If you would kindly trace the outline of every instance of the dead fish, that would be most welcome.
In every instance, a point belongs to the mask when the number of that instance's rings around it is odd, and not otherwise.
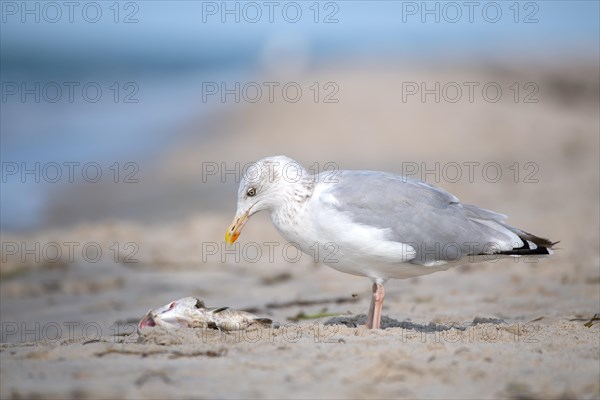
[[[272,327],[273,320],[262,318],[250,313],[229,308],[230,307],[207,308],[202,300],[192,297],[187,297],[172,302],[162,307],[149,311],[141,320],[138,325],[138,332],[147,327],[179,328],[183,327],[188,328],[204,328],[217,329],[227,331],[245,330],[254,327]]]

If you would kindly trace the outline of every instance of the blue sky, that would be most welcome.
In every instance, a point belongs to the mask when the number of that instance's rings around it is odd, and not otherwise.
[[[57,61],[75,58],[81,62],[119,58],[123,60],[142,58],[180,63],[205,61],[251,63],[253,57],[271,37],[289,36],[320,57],[339,54],[390,58],[420,55],[424,57],[436,52],[448,57],[482,58],[521,55],[534,59],[570,54],[589,56],[592,49],[597,53],[599,44],[599,1],[524,1],[472,2],[473,6],[467,7],[468,2],[354,1],[317,2],[312,1],[278,2],[272,7],[273,22],[269,21],[269,9],[264,1],[254,2],[258,7],[244,7],[247,2],[155,1],[121,2],[118,18],[113,7],[114,2],[99,2],[102,14],[96,23],[85,22],[82,10],[74,9],[72,24],[66,8],[62,7],[62,17],[55,23],[46,22],[54,17],[56,11],[48,8],[46,19],[40,9],[40,22],[35,24],[33,15],[25,15],[26,23],[21,22],[22,10],[7,9],[7,3],[24,4],[20,2],[2,2],[2,57],[9,62],[14,55],[26,53]],[[236,15],[223,13],[222,4],[239,9],[240,23],[235,22]],[[286,6],[287,15],[292,18],[298,6],[303,15],[294,23],[287,21],[283,10]],[[435,22],[436,14],[422,14],[424,8],[432,10],[438,7],[440,23]],[[316,9],[319,9],[318,24],[314,22]],[[128,16],[137,23],[123,23]],[[254,23],[257,8],[262,15]],[[323,23],[328,16],[336,23]],[[496,18],[498,8],[502,15]]]

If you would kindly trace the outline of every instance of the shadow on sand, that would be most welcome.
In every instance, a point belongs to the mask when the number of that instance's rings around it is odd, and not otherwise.
[[[437,332],[455,329],[463,331],[467,328],[463,327],[465,326],[436,324],[432,322],[428,324],[418,324],[408,321],[399,321],[387,316],[382,316],[381,321],[381,329],[392,328],[400,328],[413,330],[419,332]],[[327,325],[345,325],[352,328],[366,324],[367,316],[363,314],[352,316],[342,316],[331,318],[323,324]]]

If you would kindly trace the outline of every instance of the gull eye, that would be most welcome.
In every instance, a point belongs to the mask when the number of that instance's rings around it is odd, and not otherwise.
[[[195,307],[196,309],[205,308],[205,306],[202,300],[198,299],[197,300],[197,301],[195,305]]]
[[[247,191],[247,196],[252,197],[256,195],[256,189],[254,187],[250,187]]]

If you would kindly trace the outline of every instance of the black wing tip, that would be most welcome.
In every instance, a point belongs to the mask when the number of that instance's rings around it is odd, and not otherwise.
[[[530,241],[534,243],[535,245],[539,247],[543,247],[549,249],[553,249],[551,248],[560,242],[561,241],[557,241],[553,242],[549,239],[537,236],[523,231],[519,236],[524,242],[526,241]]]
[[[519,235],[523,242],[523,246],[519,248],[515,248],[508,251],[503,251],[499,254],[510,255],[537,255],[541,256],[553,254],[554,246],[561,242],[559,241],[552,242],[551,240],[533,235],[526,232],[522,232],[524,233]],[[534,243],[536,248],[531,248],[530,243]]]
[[[508,255],[522,256],[531,255],[543,256],[546,255],[552,255],[553,253],[552,249],[544,247],[539,247],[536,249],[527,249],[519,248],[507,251],[502,251],[497,254]]]

